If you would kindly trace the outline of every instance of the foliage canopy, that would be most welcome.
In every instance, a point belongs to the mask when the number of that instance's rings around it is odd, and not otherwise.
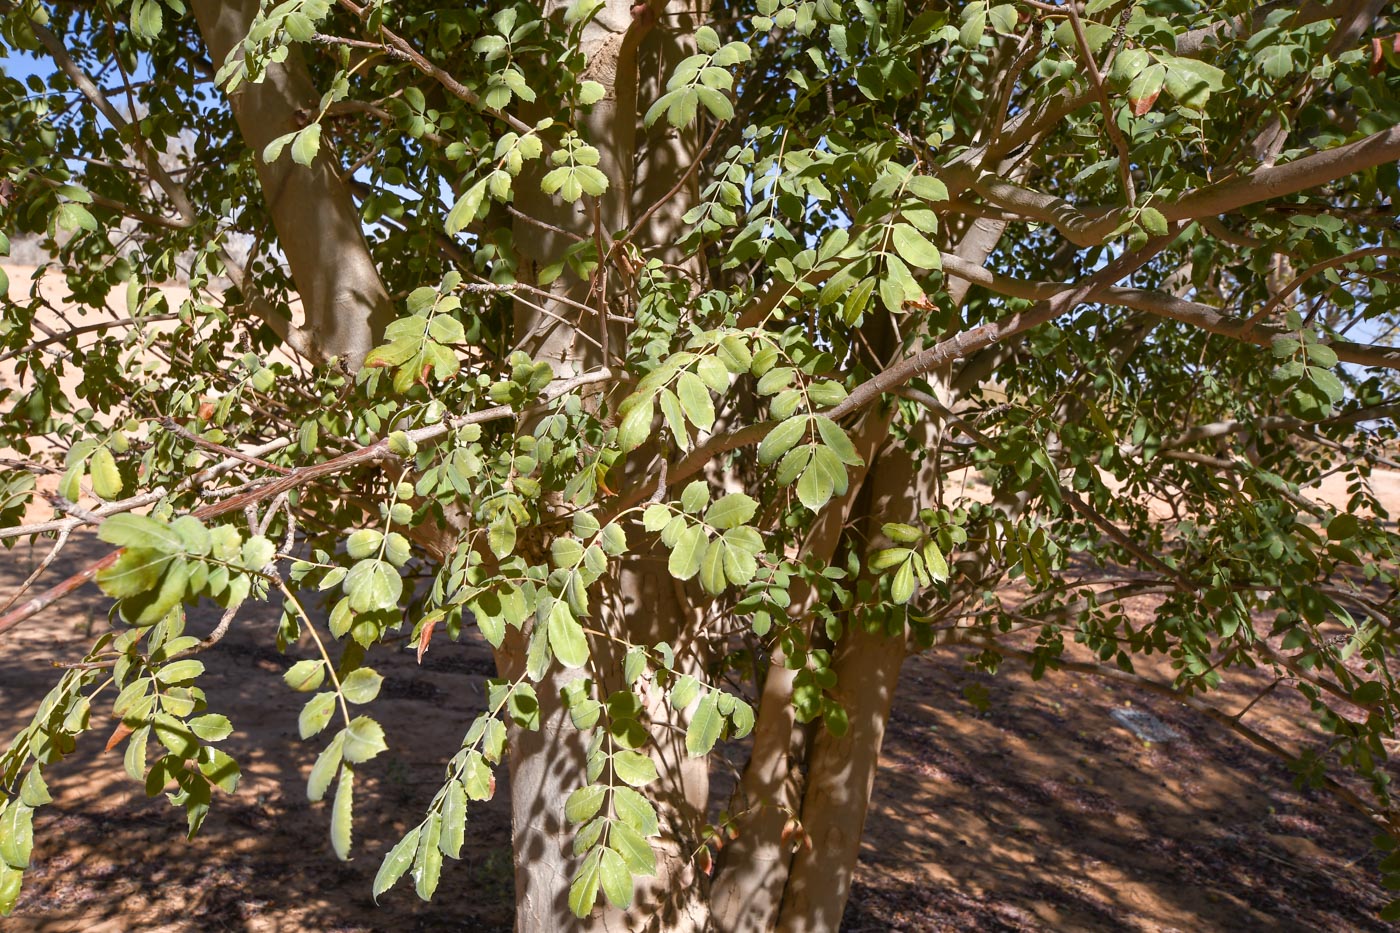
[[[207,706],[198,681],[242,604],[269,598],[284,608],[276,643],[315,649],[286,672],[286,687],[309,694],[298,728],[317,753],[307,797],[329,799],[333,851],[349,857],[356,773],[394,742],[373,717],[382,642],[482,635],[496,650],[499,674],[421,821],[384,857],[376,897],[407,875],[424,899],[469,841],[465,816],[510,756],[522,930],[626,909],[674,927],[833,929],[844,903],[894,681],[907,650],[971,644],[973,664],[1134,675],[1135,657],[1167,654],[1177,678],[1156,686],[1290,760],[1301,782],[1331,789],[1372,818],[1384,849],[1400,839],[1386,774],[1400,696],[1389,660],[1397,641],[1397,537],[1368,477],[1395,457],[1400,45],[1390,4],[1090,0],[1086,3],[580,0],[486,6],[316,0],[144,0],[98,5],[0,0],[0,44],[45,66],[0,77],[0,256],[17,236],[38,237],[78,316],[55,318],[38,288],[14,282],[0,322],[0,359],[17,377],[1,394],[0,540],[43,539],[55,553],[85,524],[116,550],[90,572],[115,603],[113,627],[65,674],[0,760],[0,910],[17,900],[49,769],[110,716],[132,780],[187,811],[191,834],[240,772],[219,744],[236,725]],[[1325,742],[1292,751],[1211,706],[1211,692],[1238,670],[1264,666],[1309,699]],[[751,758],[733,802],[710,804],[707,773],[719,742],[751,734]],[[75,579],[6,607],[0,637],[78,585]],[[182,607],[200,598],[228,610],[217,632],[188,632]],[[1337,511],[1311,491],[1328,474],[1345,476],[1350,499]],[[1130,624],[1130,604],[1152,606],[1151,624]]]

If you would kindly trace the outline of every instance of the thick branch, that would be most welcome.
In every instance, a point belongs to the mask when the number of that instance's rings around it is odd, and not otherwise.
[[[1187,192],[1174,201],[1154,205],[1168,221],[1189,220],[1226,214],[1252,204],[1286,196],[1336,181],[1349,175],[1400,159],[1400,125],[1349,143]],[[986,173],[973,183],[974,189],[993,205],[1056,228],[1062,235],[1079,246],[1100,245],[1132,213],[1130,209],[1076,206],[1060,198],[1010,183]]]
[[[1152,290],[1110,286],[1099,290],[1096,300],[1104,304],[1127,307],[1197,326],[1209,332],[1266,347],[1270,346],[1275,337],[1287,335],[1285,331],[1272,326],[1256,325],[1227,316],[1211,306]],[[1042,301],[1067,293],[1072,286],[1024,280],[998,275],[983,267],[944,255],[944,272],[1004,295]],[[1400,370],[1400,347],[1354,343],[1349,341],[1333,340],[1327,343],[1343,362]]]

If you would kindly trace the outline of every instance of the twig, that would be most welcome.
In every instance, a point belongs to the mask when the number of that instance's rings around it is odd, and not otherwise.
[[[203,438],[180,425],[171,417],[167,416],[160,421],[166,430],[200,447],[249,464],[285,475],[291,474],[291,470]]]
[[[1116,123],[1111,105],[1103,84],[1103,77],[1088,43],[1075,2],[1071,1],[1065,4],[1079,50],[1085,60],[1089,77],[1104,114],[1106,130],[1119,155],[1121,181],[1127,204],[1131,208],[1136,206],[1136,195],[1131,173],[1128,145]]]
[[[64,528],[60,532],[53,546],[41,562],[10,598],[0,608],[0,612],[6,611],[23,595],[51,564],[66,543],[71,532],[70,528]]]
[[[203,506],[192,513],[196,518],[207,519],[242,510],[248,503],[268,499],[321,478],[337,474],[364,464],[392,457],[387,437],[327,461],[297,468],[257,489]],[[4,615],[0,616],[0,634],[3,634],[78,588],[115,562],[123,551],[118,549]],[[500,405],[407,432],[409,438],[416,443],[434,441],[463,426],[514,417],[519,413],[510,405]],[[609,380],[613,374],[609,369],[603,369],[559,382],[547,390],[535,410],[579,388]],[[292,439],[280,439],[271,450],[291,445]],[[231,464],[236,465],[240,460],[231,458],[211,470]]]
[[[633,224],[629,230],[612,245],[614,251],[622,244],[628,242],[635,236],[650,217],[680,191],[697,172],[703,160],[716,140],[724,124],[720,123],[716,127],[707,141],[696,155],[690,166],[670,190],[649,207]]]

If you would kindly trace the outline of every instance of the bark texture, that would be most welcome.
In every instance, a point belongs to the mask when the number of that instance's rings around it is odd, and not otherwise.
[[[262,149],[272,140],[302,126],[320,101],[299,50],[293,47],[284,63],[269,65],[262,83],[240,85],[229,99],[243,139],[253,152],[263,193],[304,310],[305,323],[293,346],[320,362],[339,356],[354,371],[393,316],[391,303],[368,247],[350,191],[339,175],[339,164],[324,146],[310,166],[297,165],[286,151],[270,165],[261,159]],[[192,8],[213,62],[220,66],[232,53],[241,55],[241,44],[260,7],[257,0],[195,0]]]
[[[563,805],[568,794],[585,783],[586,738],[570,724],[559,693],[579,672],[555,671],[538,685],[543,727],[537,732],[514,730],[510,747],[518,931],[655,929],[682,932],[708,929],[708,879],[692,859],[701,844],[709,793],[708,761],[687,757],[684,740],[686,717],[672,710],[659,690],[647,710],[651,750],[661,778],[647,789],[663,823],[655,877],[638,879],[633,910],[628,914],[601,906],[582,922],[567,907],[568,888],[579,861],[571,849],[575,827],[564,824]],[[573,205],[540,193],[537,177],[524,177],[517,188],[515,237],[523,279],[532,279],[578,238],[595,239],[603,250],[676,186],[697,155],[694,131],[680,133],[666,126],[643,128],[639,117],[676,61],[689,52],[693,6],[657,3],[649,7],[610,0],[584,30],[581,46],[587,60],[585,77],[604,85],[605,97],[580,117],[580,134],[600,152],[599,167],[611,181],[596,210],[584,202]],[[595,669],[610,672],[597,687],[600,698],[622,687],[622,644],[687,643],[677,659],[701,676],[707,655],[698,618],[692,616],[684,591],[665,571],[665,550],[636,549],[613,576],[601,582],[596,625],[615,639],[590,638]],[[604,324],[578,307],[625,304],[628,282],[612,275],[586,282],[567,272],[549,287],[557,299],[544,305],[520,301],[516,307],[517,336],[534,358],[549,361],[561,378],[600,365],[617,366],[615,334],[604,335]],[[678,262],[674,248],[683,215],[696,200],[699,190],[693,177],[634,232],[634,242],[647,254]],[[522,668],[525,640],[516,639],[497,658],[503,673]],[[639,527],[628,534],[638,544],[647,538]],[[547,9],[556,12],[568,4],[555,1]],[[616,402],[628,390],[621,379]]]

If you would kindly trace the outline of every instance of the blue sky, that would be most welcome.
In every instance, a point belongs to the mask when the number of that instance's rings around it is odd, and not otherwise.
[[[23,52],[0,47],[0,69],[9,75],[23,79],[31,75],[37,74],[45,77],[53,71],[52,63],[46,58],[39,58]]]

